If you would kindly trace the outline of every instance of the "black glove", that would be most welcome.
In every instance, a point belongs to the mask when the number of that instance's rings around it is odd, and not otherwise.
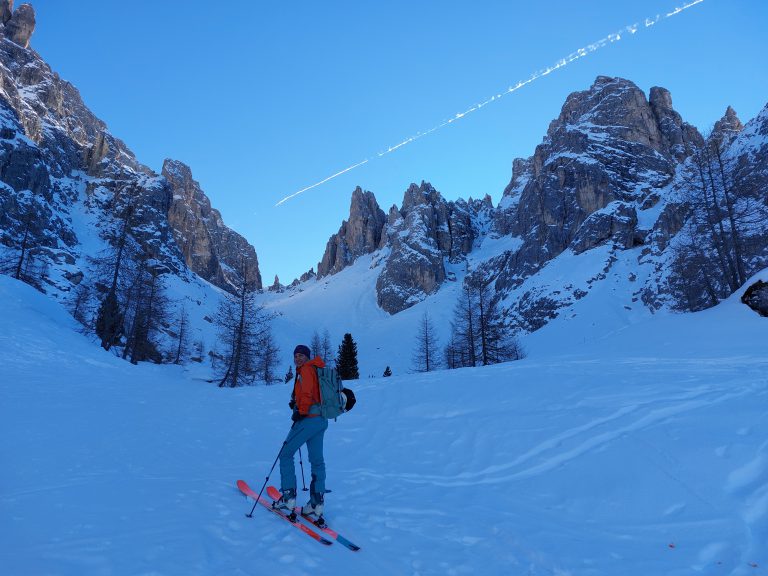
[[[293,398],[288,402],[289,408],[291,408],[293,410],[295,408],[296,404],[294,399]]]
[[[305,417],[298,412],[299,411],[294,410],[291,418],[293,422],[298,422],[304,418]]]

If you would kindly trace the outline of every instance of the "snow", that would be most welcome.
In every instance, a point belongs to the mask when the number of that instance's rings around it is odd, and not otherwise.
[[[760,574],[768,564],[768,362],[765,347],[768,322],[738,302],[739,292],[714,309],[690,315],[645,315],[602,323],[602,334],[582,341],[565,337],[581,316],[611,308],[609,281],[598,298],[584,298],[574,322],[554,321],[525,341],[531,352],[526,360],[489,367],[361,380],[352,384],[359,403],[330,427],[325,440],[331,492],[327,497],[329,523],[363,548],[355,554],[337,544],[326,549],[262,510],[246,519],[250,507],[234,486],[240,477],[259,490],[290,425],[287,385],[221,390],[206,382],[206,366],[133,366],[110,355],[76,331],[76,325],[57,303],[10,279],[0,275],[0,298],[6,305],[0,320],[0,463],[0,567],[8,575],[57,575],[446,574],[621,575]],[[392,318],[380,311],[365,283],[376,281],[365,265],[345,269],[337,282],[321,281],[272,298],[284,330],[324,323],[339,331],[342,309],[377,328],[380,337],[407,357],[412,343],[400,334],[434,299]],[[324,311],[317,302],[338,306]],[[443,290],[460,289],[458,281]]]

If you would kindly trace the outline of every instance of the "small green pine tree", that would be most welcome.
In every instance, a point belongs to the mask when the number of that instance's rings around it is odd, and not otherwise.
[[[389,366],[387,366],[383,374],[384,377],[390,377],[392,374],[392,372]]]
[[[339,375],[342,380],[355,380],[359,378],[359,374],[357,358],[357,345],[354,341],[350,333],[346,333],[343,338],[342,343],[338,349],[336,365]]]
[[[103,300],[98,311],[95,330],[97,335],[101,340],[101,344],[104,349],[108,350],[114,345],[119,343],[122,326],[123,318],[119,308],[118,301],[114,291],[110,291]]]

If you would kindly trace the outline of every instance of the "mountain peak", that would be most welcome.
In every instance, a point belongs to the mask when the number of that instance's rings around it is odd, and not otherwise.
[[[11,19],[12,15],[12,0],[0,0],[0,24],[5,25]]]
[[[379,246],[386,221],[386,216],[379,206],[373,193],[357,186],[352,194],[350,203],[349,220],[343,221],[338,233],[329,238],[322,260],[318,265],[318,277],[336,273],[352,263],[360,256],[375,251]]]
[[[13,0],[0,0],[0,23],[2,23],[2,34],[7,38],[16,44],[24,48],[28,48],[30,39],[34,31],[36,23],[34,8],[28,3],[22,4],[13,12]]]
[[[673,110],[673,107],[671,93],[665,88],[656,86],[651,88],[649,98],[650,105],[655,108],[669,110]]]
[[[723,117],[715,123],[710,138],[719,142],[728,141],[734,136],[741,132],[744,127],[735,110],[730,106],[728,106]]]

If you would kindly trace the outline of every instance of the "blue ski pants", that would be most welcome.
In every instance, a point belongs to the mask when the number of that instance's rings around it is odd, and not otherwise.
[[[307,458],[310,464],[312,477],[311,486],[312,494],[325,494],[326,469],[323,454],[323,444],[324,434],[328,426],[328,420],[320,416],[316,417],[306,417],[295,423],[288,434],[280,456],[281,492],[290,489],[296,490],[297,484],[295,466],[295,454],[303,444],[307,444]]]

